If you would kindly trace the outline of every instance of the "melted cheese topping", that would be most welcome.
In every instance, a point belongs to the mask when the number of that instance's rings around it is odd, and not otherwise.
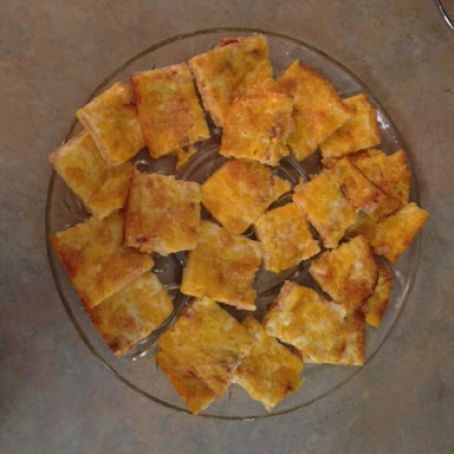
[[[131,158],[145,145],[137,116],[136,107],[133,102],[132,92],[129,85],[117,82],[76,112],[76,116],[92,137],[104,159],[112,165],[117,165],[126,162]]]
[[[198,233],[200,226],[200,187],[197,183],[178,180],[174,177],[157,174],[146,174],[136,171],[131,182],[125,217],[125,245],[137,248],[143,252],[157,252],[163,255],[180,251],[193,249],[197,242]]]
[[[275,304],[266,315],[264,323],[268,333],[284,342],[292,345],[302,352],[304,360],[308,362],[333,364],[364,365],[364,352],[365,346],[364,321],[361,316],[354,314],[347,316],[342,306],[324,301],[319,294],[309,288],[300,286],[290,281],[286,281]]]
[[[255,310],[256,293],[253,287],[253,281],[261,262],[262,250],[259,242],[250,240],[245,237],[232,235],[225,229],[210,222],[202,222],[199,238],[196,248],[190,252],[188,261],[183,273],[181,292],[188,295],[199,297],[205,296],[224,303],[246,310]]]
[[[206,110],[210,113],[217,126],[223,126],[226,114],[234,97],[244,95],[252,87],[258,83],[272,76],[272,70],[268,55],[268,45],[265,37],[259,34],[249,37],[226,40],[212,50],[189,59],[189,64],[194,76]]]
[[[365,310],[365,319],[367,324],[375,327],[379,327],[389,302],[392,286],[392,273],[383,265],[378,266],[378,278],[376,286],[373,293],[366,303]]]
[[[278,84],[273,79],[268,79],[259,86],[251,90],[248,95],[235,98],[225,118],[221,145],[220,154],[227,157],[245,158],[259,161],[265,164],[276,166],[282,158],[288,155],[287,140],[293,129],[292,111],[293,107],[292,99],[281,91]]]
[[[376,113],[375,109],[369,104],[364,94],[359,94],[352,97],[345,99],[344,103],[351,108],[354,114],[343,126],[338,129],[320,145],[320,147],[323,157],[339,157],[360,150],[376,146],[380,143],[380,134],[377,122]]]
[[[180,64],[154,70],[136,73],[132,77],[132,82],[137,104],[139,118],[145,140],[151,157],[156,158],[175,152],[185,146],[193,144],[210,136],[203,112],[197,97],[191,72],[186,64]]]
[[[249,332],[252,338],[252,347],[248,354],[242,361],[235,374],[234,381],[244,388],[252,398],[262,403],[269,412],[289,393],[297,390],[302,384],[300,377],[303,366],[301,359],[281,344],[274,338],[268,335],[262,325],[250,315],[244,320],[243,325]]]
[[[236,369],[251,347],[251,338],[247,330],[234,318],[225,311],[215,302],[207,298],[196,300],[186,308],[172,327],[165,331],[159,340],[159,347],[163,354],[177,359],[181,364],[186,366],[193,374],[200,379],[218,396],[223,394],[231,382]]]
[[[214,173],[202,186],[202,202],[207,209],[219,222],[233,234],[241,234],[276,200],[291,189],[290,183],[272,174],[270,169],[258,162],[242,160],[230,160]]]
[[[278,80],[282,88],[294,99],[294,111],[293,116],[295,125],[294,130],[289,139],[289,144],[296,159],[302,160],[314,152],[318,146],[351,117],[352,111],[348,105],[344,104],[337,94],[335,89],[325,78],[309,67],[297,60],[289,66]]]
[[[173,304],[166,291],[155,274],[147,272],[143,275],[97,306],[90,312],[90,316],[97,329],[105,341],[116,355],[120,356],[131,350],[138,342],[146,337],[166,320],[173,310]]]
[[[153,265],[152,259],[146,255],[122,246],[123,232],[123,217],[119,214],[113,214],[107,218],[100,220],[93,218],[53,235],[50,240],[87,309],[91,309],[129,284],[145,272],[151,269]]]
[[[255,222],[254,227],[259,240],[263,243],[265,268],[270,271],[277,273],[297,265],[301,261],[309,258],[316,254],[320,251],[317,241],[314,240],[310,231],[308,223],[299,207],[292,202],[281,207],[276,208],[264,214]]]
[[[348,310],[359,310],[374,290],[377,280],[377,267],[370,247],[366,239],[362,236],[358,236],[344,243],[334,250],[326,252],[312,262],[309,269],[310,273],[324,291],[330,295],[333,300],[341,304]]]

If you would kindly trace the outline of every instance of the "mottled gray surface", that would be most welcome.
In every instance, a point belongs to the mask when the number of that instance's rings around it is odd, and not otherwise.
[[[257,452],[437,453],[454,451],[453,275],[454,255],[451,229],[454,222],[452,177],[454,168],[454,36],[442,22],[431,0],[343,1],[187,1],[106,1],[3,0],[0,5],[0,82],[1,199],[0,214],[1,261],[0,366],[0,452],[28,453]],[[49,171],[47,155],[63,139],[74,111],[98,83],[129,56],[166,37],[202,28],[228,25],[257,27],[293,35],[326,51],[356,72],[382,100],[399,127],[411,151],[416,170],[423,206],[433,213],[424,233],[421,266],[409,303],[394,332],[373,361],[356,378],[330,396],[299,412],[258,422],[224,422],[186,416],[154,405],[120,383],[89,353],[69,321],[55,290],[46,259],[44,233],[44,209]]]

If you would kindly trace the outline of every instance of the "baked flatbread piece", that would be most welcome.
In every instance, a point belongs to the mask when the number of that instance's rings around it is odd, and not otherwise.
[[[383,265],[378,265],[378,277],[376,286],[373,293],[367,301],[365,307],[365,319],[367,324],[374,327],[379,327],[385,312],[388,306],[391,292],[393,279],[391,273],[387,267]]]

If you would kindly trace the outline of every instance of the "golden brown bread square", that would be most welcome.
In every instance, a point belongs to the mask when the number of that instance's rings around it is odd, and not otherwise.
[[[370,222],[366,223],[357,230],[368,239],[376,254],[382,255],[392,262],[396,262],[402,253],[410,246],[417,234],[423,227],[429,215],[427,211],[419,207],[412,201],[394,214],[378,223]]]
[[[343,156],[356,151],[373,147],[380,144],[380,132],[378,127],[375,109],[369,103],[363,93],[344,99],[344,104],[351,108],[354,113],[348,121],[347,121],[321,144],[320,147],[323,158],[328,159]]]
[[[62,231],[56,233],[50,237],[50,241],[87,309],[90,310],[132,282],[144,273],[152,268],[153,262],[150,256],[122,246],[124,217],[119,213],[115,213],[101,220],[93,218]]]
[[[184,294],[197,297],[207,297],[223,303],[231,305],[244,310],[255,310],[256,293],[253,287],[254,277],[261,263],[262,251],[261,244],[245,237],[230,234],[226,229],[208,221],[202,221],[197,246],[189,254],[188,261],[184,269],[181,290]]]
[[[287,145],[288,138],[293,129],[293,122],[292,118],[293,102],[291,98],[281,90],[276,81],[268,79],[250,90],[248,94],[234,98],[223,122],[223,132],[220,150],[220,154],[224,156],[255,160],[275,167],[282,158],[290,154]]]
[[[349,311],[356,311],[361,309],[366,301],[372,294],[377,282],[377,266],[370,246],[366,239],[362,236],[357,236],[342,244],[336,249],[324,252],[311,263],[309,270],[311,275],[325,292],[336,302],[343,305]]]
[[[268,55],[268,45],[265,37],[261,35],[254,35],[247,37],[224,39],[218,46],[207,52],[192,57],[189,61],[189,65],[194,75],[205,108],[210,114],[217,126],[223,126],[226,113],[228,112],[232,99],[236,96],[242,96],[252,87],[258,83],[272,76],[272,70]]]
[[[294,100],[294,130],[289,139],[289,143],[292,153],[298,160],[302,160],[316,151],[317,147],[352,116],[352,109],[342,102],[335,89],[324,77],[297,59],[285,71],[279,78],[278,81],[282,87]]]
[[[132,77],[132,84],[137,103],[138,115],[144,138],[151,157],[156,158],[175,152],[184,147],[205,139],[210,136],[203,112],[198,100],[195,89],[192,75],[187,64],[183,63],[153,70],[136,73]]]
[[[136,108],[130,86],[116,81],[111,87],[93,99],[86,105],[76,112],[76,116],[93,139],[103,158],[111,165],[117,165],[126,162],[131,158],[145,145],[137,116]]]
[[[56,171],[69,187],[80,199],[89,212],[100,218],[105,217],[114,211],[123,207],[126,199],[130,180],[134,166],[129,162],[112,168],[104,161],[91,137],[86,131],[82,131],[50,155],[49,160]]]
[[[252,337],[252,347],[248,354],[242,361],[235,373],[234,381],[244,388],[252,398],[262,403],[269,412],[289,393],[297,390],[302,384],[300,374],[303,368],[302,360],[274,338],[268,335],[261,324],[250,315],[242,323]]]
[[[169,316],[174,308],[172,302],[155,273],[147,272],[88,312],[92,321],[108,346],[110,347],[116,356],[121,356],[127,353],[139,342],[160,326]]]
[[[378,277],[376,286],[373,293],[367,301],[365,307],[365,317],[366,323],[374,327],[379,327],[385,312],[388,306],[392,287],[392,275],[388,268],[383,265],[378,265]]]
[[[307,259],[318,253],[320,249],[317,241],[313,239],[308,223],[299,207],[294,203],[290,203],[269,211],[264,214],[255,222],[254,227],[257,236],[263,246],[264,254],[264,263],[267,270],[277,273],[297,265],[303,260]]]
[[[186,365],[193,374],[203,380],[210,389],[218,396],[222,395],[232,381],[235,372],[242,359],[246,356],[252,346],[251,337],[247,330],[234,318],[223,309],[214,301],[207,298],[203,298],[195,300],[186,307],[173,325],[163,333],[159,340],[159,347],[162,352],[178,359],[182,365]]]
[[[145,174],[136,170],[131,181],[128,199],[126,207],[124,241],[127,246],[137,248],[143,252],[157,252],[163,255],[194,248],[197,242],[200,225],[200,185],[194,182],[178,180],[174,177],[158,174]]]
[[[290,191],[291,187],[290,183],[272,174],[271,170],[263,164],[253,161],[231,159],[224,164],[217,171],[208,178],[202,186],[202,202],[211,214],[226,228],[233,234],[241,234],[275,201],[283,194]]]
[[[268,333],[284,342],[294,346],[301,351],[305,362],[352,365],[364,365],[365,343],[364,320],[361,314],[347,314],[342,306],[323,300],[319,294],[312,289],[298,285],[287,280],[282,288],[277,300],[265,316],[264,324]]]

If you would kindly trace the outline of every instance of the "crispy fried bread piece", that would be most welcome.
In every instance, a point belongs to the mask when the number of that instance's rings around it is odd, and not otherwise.
[[[242,361],[235,374],[234,381],[244,388],[252,398],[262,403],[269,412],[289,393],[298,389],[302,383],[300,376],[303,366],[302,360],[274,338],[267,334],[263,326],[252,316],[248,316],[243,322],[243,326],[248,330],[252,337],[252,348],[249,353]]]
[[[366,323],[374,327],[379,327],[389,302],[392,286],[392,275],[388,268],[383,265],[378,265],[378,277],[376,286],[373,293],[367,301],[365,307],[365,317]]]
[[[84,127],[90,134],[104,159],[111,165],[117,165],[126,162],[136,154],[145,145],[137,117],[137,113],[130,86],[123,83],[117,82],[76,112],[77,117]]]
[[[308,269],[310,273],[324,291],[329,294],[334,301],[342,305],[348,310],[360,310],[366,301],[372,294],[377,282],[377,266],[370,246],[366,239],[362,236],[358,236],[342,244],[336,249],[330,251],[326,251],[313,261]]]
[[[288,155],[287,140],[293,129],[293,122],[292,118],[293,102],[291,98],[281,90],[277,82],[272,79],[268,79],[254,88],[246,95],[234,98],[223,124],[223,131],[220,154],[224,156],[255,160],[275,167],[282,158]]]
[[[71,280],[87,309],[91,309],[129,284],[145,272],[152,268],[153,262],[149,256],[122,246],[123,232],[123,215],[115,213],[101,220],[93,218],[50,236],[51,243],[67,271]]]
[[[232,159],[227,162],[204,182],[202,186],[202,202],[207,209],[219,222],[233,234],[241,234],[275,201],[283,194],[290,191],[291,187],[290,183],[272,174],[271,170],[264,165],[254,161]]]
[[[83,131],[49,155],[49,160],[56,171],[69,187],[81,200],[88,211],[101,219],[114,211],[123,207],[127,196],[129,181],[132,175],[133,166],[130,162],[112,168],[104,161],[91,137],[86,131]]]
[[[201,298],[193,301],[180,315],[174,325],[163,333],[159,340],[159,347],[162,352],[180,360],[181,365],[186,365],[193,374],[205,382],[210,389],[218,396],[222,395],[232,381],[234,373],[241,361],[248,353],[252,346],[251,337],[247,330],[234,318],[213,301],[207,298]]]
[[[135,171],[132,179],[126,208],[125,221],[125,230],[124,239],[127,246],[138,248],[142,252],[157,252],[163,255],[180,251],[193,249],[195,247],[200,226],[200,187],[197,183],[178,180],[174,177],[157,174],[146,174]]]
[[[322,155],[324,159],[343,156],[356,151],[376,146],[380,143],[380,132],[378,127],[375,109],[369,103],[365,95],[361,93],[344,100],[344,103],[352,109],[354,113],[352,117],[324,141],[320,146]]]
[[[266,315],[264,323],[268,333],[284,342],[292,345],[302,352],[304,361],[318,363],[353,365],[363,365],[365,346],[364,320],[361,314],[347,314],[343,307],[334,303],[324,301],[318,293],[307,287],[300,286],[290,281],[286,281],[275,304]]]
[[[132,76],[132,84],[137,103],[138,115],[144,138],[151,157],[158,158],[172,152],[176,152],[184,146],[191,145],[199,141],[209,138],[209,132],[202,109],[197,98],[192,75],[187,64],[180,64],[167,67],[137,73]]]
[[[183,273],[181,292],[188,295],[199,297],[205,296],[226,304],[232,305],[240,309],[249,310],[255,310],[256,293],[253,287],[253,281],[261,262],[262,250],[260,243],[241,236],[232,235],[225,229],[211,222],[203,221],[200,231],[197,246],[190,252],[188,261]]]
[[[410,184],[410,172],[408,166],[408,162],[404,151],[400,150],[390,155],[387,155],[379,150],[371,149],[358,152],[349,156],[350,161],[371,181],[380,188],[390,197],[399,201],[401,208],[409,202]]]
[[[207,52],[195,56],[189,60],[189,65],[194,75],[205,108],[210,114],[217,126],[223,126],[225,116],[229,109],[232,99],[236,96],[242,96],[252,87],[258,83],[272,76],[272,70],[268,55],[268,45],[265,37],[261,35],[253,35],[249,37],[232,38],[224,40],[215,48]]]
[[[294,130],[289,139],[289,143],[292,153],[298,160],[302,160],[314,152],[320,144],[347,121],[352,116],[352,109],[342,102],[335,89],[327,80],[315,71],[297,59],[285,71],[277,80],[283,88],[294,100]]]
[[[290,203],[274,209],[263,214],[254,224],[254,228],[258,238],[263,245],[264,253],[264,263],[267,270],[278,273],[294,266],[318,253],[320,249],[317,241],[313,239],[308,223],[299,207],[294,203]]]
[[[146,272],[140,277],[109,298],[98,305],[89,312],[92,321],[108,346],[110,347],[116,356],[122,356],[132,349],[138,342],[146,337],[166,320],[173,310],[173,303],[156,275],[150,272]]]
[[[369,222],[364,227],[358,230],[369,240],[376,254],[382,255],[392,262],[396,262],[402,253],[409,247],[419,231],[422,229],[429,215],[429,213],[412,202],[405,206],[399,211],[378,223]]]

